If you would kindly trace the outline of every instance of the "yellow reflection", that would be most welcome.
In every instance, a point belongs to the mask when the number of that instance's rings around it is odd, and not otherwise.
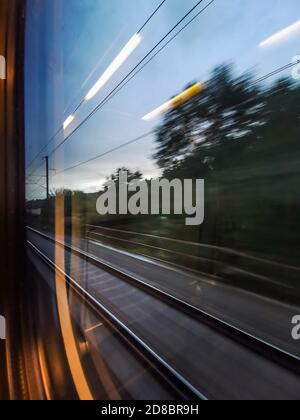
[[[55,274],[56,292],[58,311],[62,334],[67,358],[72,376],[78,395],[81,400],[93,400],[93,397],[88,385],[81,363],[73,331],[71,317],[70,315],[66,280],[62,276],[59,270],[57,269]],[[56,196],[55,209],[55,239],[64,238],[64,198],[63,194],[59,194]],[[64,260],[64,253],[61,247],[56,242],[55,249],[55,261],[57,266],[64,270],[65,263]]]
[[[50,388],[51,390],[50,382],[48,374],[47,365],[45,360],[44,353],[42,349],[42,345],[40,341],[39,340],[38,347],[38,356],[40,369],[44,390],[46,396],[46,400],[51,400],[51,393]]]
[[[171,110],[177,107],[186,102],[198,94],[202,91],[204,87],[202,86],[204,85],[199,82],[198,82],[174,98],[159,107],[142,118],[145,121],[150,121],[162,114]]]

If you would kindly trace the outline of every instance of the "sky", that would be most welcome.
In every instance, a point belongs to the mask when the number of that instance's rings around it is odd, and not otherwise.
[[[157,176],[160,172],[152,157],[155,150],[155,136],[151,135],[136,143],[107,155],[84,166],[62,173],[64,169],[108,151],[157,127],[161,121],[160,117],[150,122],[143,121],[142,117],[182,91],[192,81],[206,81],[217,64],[232,63],[237,76],[250,70],[259,77],[291,62],[293,57],[300,54],[299,31],[272,45],[262,48],[258,45],[270,36],[300,20],[299,0],[217,0],[206,10],[110,101],[82,126],[53,154],[53,149],[66,138],[91,111],[183,16],[196,4],[197,0],[168,0],[142,31],[142,42],[118,71],[92,100],[83,104],[75,115],[75,119],[66,131],[59,130],[65,120],[75,109],[124,46],[157,7],[161,0],[27,0],[26,60],[26,131],[27,173],[32,175],[27,191],[29,198],[41,198],[45,196],[45,165],[42,159],[44,155],[50,155],[50,188],[54,189],[63,187],[90,192],[100,190],[106,178],[117,168],[124,166],[133,170],[139,170],[147,177]],[[210,1],[205,0],[192,16]],[[33,158],[45,147],[43,151],[31,165]],[[288,77],[290,70],[281,75]]]

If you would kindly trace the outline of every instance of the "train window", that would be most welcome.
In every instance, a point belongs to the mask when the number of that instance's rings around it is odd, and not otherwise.
[[[132,398],[169,397],[169,388],[163,385],[167,371],[177,385],[174,397],[178,396],[178,381],[185,385],[184,395],[192,393],[201,398],[294,397],[299,381],[293,370],[300,358],[299,340],[295,338],[293,321],[300,311],[299,183],[300,13],[298,0],[275,1],[215,0],[146,0],[139,2],[124,0],[27,0],[26,21],[25,107],[26,111],[26,189],[27,237],[31,262],[40,275],[46,276],[36,260],[42,260],[53,268],[52,291],[57,297],[57,307],[67,358],[73,373],[79,365],[83,375],[76,378],[81,397]],[[96,392],[96,385],[103,374],[102,365],[106,370],[104,392]],[[142,379],[134,376],[141,368],[148,386],[140,387]],[[149,355],[151,363],[137,358],[141,351]],[[67,331],[72,331],[73,344],[67,341]],[[271,378],[282,374],[282,381],[274,383]],[[122,337],[116,337],[115,329],[124,331]],[[156,372],[158,361],[161,368],[159,381]],[[120,369],[125,359],[128,368]],[[71,357],[76,348],[78,358]]]

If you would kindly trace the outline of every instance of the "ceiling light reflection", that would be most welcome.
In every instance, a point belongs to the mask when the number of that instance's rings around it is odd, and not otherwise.
[[[135,34],[129,41],[118,55],[106,70],[96,83],[88,93],[84,99],[88,101],[92,99],[110,79],[127,59],[139,45],[142,39],[141,34]]]
[[[67,127],[74,121],[75,117],[74,115],[70,115],[64,122],[63,127],[65,131]]]
[[[295,23],[282,30],[271,36],[259,44],[259,47],[264,48],[262,47],[267,47],[279,42],[288,37],[294,34],[299,31],[300,31],[300,20]]]

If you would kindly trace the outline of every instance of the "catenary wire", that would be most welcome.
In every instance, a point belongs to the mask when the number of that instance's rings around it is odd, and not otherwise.
[[[31,161],[27,167],[27,169],[30,168],[40,155],[42,153],[46,150],[57,136],[63,129],[63,125],[59,127],[59,128],[52,136],[46,144],[35,156]],[[148,24],[162,7],[167,0],[163,0],[156,8],[147,19],[140,28],[137,33],[139,34]],[[73,112],[73,114],[76,113],[86,100],[82,99]]]
[[[72,170],[87,164],[91,162],[99,159],[109,154],[119,150],[127,146],[135,143],[151,135],[151,134],[155,134],[156,130],[155,129],[148,132],[138,137],[121,144],[118,146],[100,154],[86,160],[75,165],[73,165],[60,171],[53,175],[55,178],[55,176]],[[298,62],[292,63],[288,65],[283,66],[253,81],[251,84],[255,85],[272,77],[282,72],[283,71],[293,67],[300,63],[300,59]],[[246,101],[239,104],[240,105],[246,102]]]

